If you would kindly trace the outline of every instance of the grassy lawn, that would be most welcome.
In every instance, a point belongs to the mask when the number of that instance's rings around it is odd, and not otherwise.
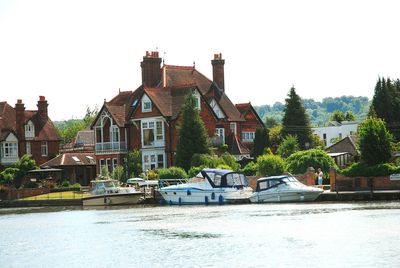
[[[89,193],[86,193],[74,191],[66,191],[64,192],[57,192],[46,194],[29,197],[20,199],[18,200],[46,200],[65,199],[81,199],[82,197],[86,197],[90,195]]]

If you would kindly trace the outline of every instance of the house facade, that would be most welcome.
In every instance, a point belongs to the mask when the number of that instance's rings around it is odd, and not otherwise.
[[[328,126],[312,128],[313,132],[320,137],[320,139],[324,141],[324,143],[325,147],[329,147],[337,141],[341,140],[346,137],[352,135],[354,135],[357,131],[357,127],[358,129],[359,122],[355,121],[343,121],[340,123],[335,121],[331,121]]]
[[[147,52],[141,63],[142,73],[142,84],[134,91],[121,91],[110,102],[105,102],[91,127],[95,132],[95,152],[99,173],[104,165],[110,172],[118,165],[124,165],[128,151],[137,149],[141,151],[143,170],[150,170],[174,165],[177,143],[177,127],[181,119],[181,109],[187,94],[192,94],[196,100],[196,106],[204,123],[213,146],[218,147],[224,144],[228,144],[228,151],[236,156],[238,160],[244,157],[250,157],[255,132],[257,128],[263,127],[263,123],[254,110],[250,103],[234,105],[225,93],[224,74],[224,65],[225,61],[220,54],[216,54],[211,62],[213,70],[213,80],[209,79],[201,73],[193,66],[177,66],[163,64],[158,52]]]
[[[26,110],[22,100],[18,100],[14,107],[10,106],[7,102],[0,102],[0,169],[3,169],[19,160],[24,154],[30,154],[39,166],[58,154],[61,139],[57,131],[48,115],[48,103],[44,96],[40,96],[37,106],[38,110]]]

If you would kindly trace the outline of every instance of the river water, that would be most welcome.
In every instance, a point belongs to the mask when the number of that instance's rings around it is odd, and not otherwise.
[[[64,208],[0,209],[0,267],[199,267],[400,267],[400,202],[392,202],[278,204],[206,206],[181,206],[129,207],[98,209]]]

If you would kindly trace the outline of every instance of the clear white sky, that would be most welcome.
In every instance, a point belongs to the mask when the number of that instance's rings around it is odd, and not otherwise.
[[[53,121],[83,116],[87,106],[101,105],[104,99],[110,100],[119,90],[135,90],[141,83],[140,63],[146,50],[158,50],[165,58],[167,64],[192,66],[194,60],[199,71],[212,78],[211,60],[214,53],[221,52],[225,60],[225,78],[226,92],[234,103],[251,101],[253,105],[272,104],[277,101],[283,102],[293,83],[302,98],[313,98],[319,101],[323,98],[347,95],[372,97],[375,82],[379,76],[399,77],[400,50],[399,19],[400,1],[302,0],[250,1],[180,0],[114,1],[56,0],[30,0],[22,1],[0,0],[0,101],[7,101],[13,106],[18,98],[22,98],[27,109],[35,109],[39,95],[45,95],[49,102],[49,113]]]

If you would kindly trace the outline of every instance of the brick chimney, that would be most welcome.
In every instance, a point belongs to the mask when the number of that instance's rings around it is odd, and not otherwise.
[[[15,103],[16,121],[16,133],[18,136],[18,138],[20,141],[25,139],[25,131],[24,127],[25,123],[25,117],[24,115],[25,107],[21,99],[18,99],[16,105]]]
[[[150,52],[146,51],[146,55],[143,57],[143,61],[141,62],[142,74],[142,85],[152,87],[156,87],[159,83],[161,80],[161,58],[159,58],[159,52],[155,51]]]
[[[48,118],[48,108],[47,110],[48,105],[47,101],[44,96],[39,96],[39,100],[37,104],[38,109],[38,113],[43,120],[47,120]]]
[[[220,53],[218,54],[214,54],[214,59],[211,61],[213,69],[213,82],[215,82],[224,93],[225,86],[224,85],[224,67],[225,61],[226,60],[222,59],[222,54]]]

